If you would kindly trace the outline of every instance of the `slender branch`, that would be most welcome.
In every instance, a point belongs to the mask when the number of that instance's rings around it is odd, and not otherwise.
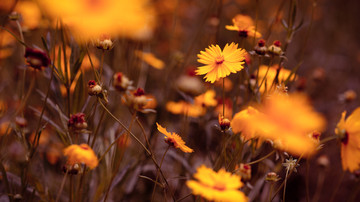
[[[158,169],[156,176],[156,178],[152,194],[151,201],[153,201],[155,192],[156,191],[156,187],[159,175],[159,171]],[[168,151],[170,147],[170,144],[166,149],[162,157],[160,164],[160,169],[161,169],[163,161],[166,155],[166,154]]]

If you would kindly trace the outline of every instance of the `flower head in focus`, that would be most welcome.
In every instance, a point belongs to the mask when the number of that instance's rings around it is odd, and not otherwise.
[[[150,6],[146,0],[134,0],[130,1],[124,0],[55,0],[50,1],[46,0],[38,0],[39,5],[46,15],[54,19],[60,18],[63,24],[67,26],[76,38],[81,42],[85,42],[96,39],[104,33],[106,33],[112,36],[122,36],[137,39],[146,39],[151,36],[155,21],[154,9]]]
[[[348,170],[353,173],[354,171],[360,169],[360,107],[356,108],[352,114],[345,119],[346,111],[343,112],[340,120],[335,130],[336,135],[338,135],[341,140],[341,154],[342,164],[343,170]]]
[[[248,16],[239,14],[232,19],[233,25],[227,25],[224,27],[228,30],[233,31],[238,31],[240,37],[244,37],[245,38],[250,37],[254,37],[258,38],[262,36],[259,32],[255,31],[255,27],[252,25],[254,24],[252,19]]]
[[[325,120],[322,115],[316,112],[309,103],[308,98],[302,94],[292,94],[288,95],[274,94],[267,99],[259,110],[261,112],[251,117],[248,123],[250,128],[255,128],[260,137],[267,138],[273,140],[276,148],[282,150],[286,151],[294,155],[300,155],[304,154],[306,156],[313,154],[316,150],[317,145],[307,134],[315,130],[322,131],[325,126]]]
[[[238,190],[240,188],[244,185],[243,184],[240,177],[236,175],[232,175],[231,173],[225,171],[225,169],[220,169],[217,173],[211,169],[207,168],[204,164],[197,169],[197,171],[194,175],[195,180],[188,180],[186,184],[192,191],[194,195],[199,195],[210,201],[229,201],[244,202],[248,200],[244,193]]]
[[[244,49],[238,49],[238,44],[232,43],[229,45],[227,43],[222,51],[218,45],[212,45],[205,49],[205,51],[200,51],[200,54],[198,54],[198,62],[204,64],[204,66],[200,66],[196,71],[196,75],[202,75],[206,74],[204,78],[207,79],[204,81],[213,83],[219,79],[227,77],[231,73],[236,73],[244,68],[245,53],[246,53]]]
[[[63,154],[68,157],[67,162],[67,164],[72,165],[79,163],[83,163],[87,165],[90,169],[94,169],[98,164],[98,159],[93,150],[87,144],[83,144],[79,145],[74,144],[67,147],[63,150]]]
[[[166,131],[166,128],[164,128],[160,125],[157,123],[156,122],[157,128],[158,130],[165,135],[165,142],[169,144],[169,145],[179,149],[184,152],[187,153],[192,153],[193,151],[194,150],[190,148],[185,145],[185,143],[179,135],[175,133],[171,133]]]

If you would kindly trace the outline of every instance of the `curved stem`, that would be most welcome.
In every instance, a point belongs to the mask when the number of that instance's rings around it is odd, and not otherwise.
[[[156,188],[157,183],[159,175],[159,171],[158,169],[156,176],[156,178],[152,194],[151,201],[153,201],[154,197],[154,195]],[[170,147],[170,144],[165,151],[162,157],[160,164],[160,170],[162,166],[162,164],[166,154],[168,151]]]
[[[287,182],[289,171],[289,169],[287,169],[284,182],[283,198],[283,202],[285,202],[286,188]]]
[[[266,159],[276,152],[274,149],[273,151],[261,158],[251,162],[247,163],[249,165],[255,164],[262,161]]]

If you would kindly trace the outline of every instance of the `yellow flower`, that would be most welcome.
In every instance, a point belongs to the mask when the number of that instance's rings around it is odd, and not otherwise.
[[[245,38],[249,36],[258,38],[262,36],[259,32],[255,31],[255,27],[252,25],[254,24],[251,18],[251,17],[239,14],[232,19],[233,25],[226,25],[225,28],[232,31],[238,31],[240,37],[245,37]]]
[[[265,85],[268,90],[270,88],[276,76],[277,70],[279,69],[279,65],[277,64],[270,67],[269,66],[269,71],[267,65],[262,65],[260,66],[258,71],[259,71],[258,76],[259,86],[260,84],[266,75],[264,82],[260,88],[259,91],[263,93],[265,90]],[[278,79],[280,84],[287,80],[291,73],[291,71],[287,69],[283,68],[281,68],[279,72]],[[293,74],[290,79],[290,81],[294,79],[296,75],[294,74]]]
[[[148,53],[140,51],[135,51],[135,55],[148,64],[153,67],[157,69],[163,69],[165,65],[163,61],[155,57],[152,53]]]
[[[348,170],[353,173],[354,171],[360,169],[360,107],[358,107],[345,121],[346,111],[344,111],[335,131],[335,133],[341,137],[341,154],[342,164],[343,170]]]
[[[234,133],[238,133],[241,132],[241,135],[247,140],[255,137],[256,128],[255,128],[248,124],[248,121],[251,120],[251,117],[256,116],[259,112],[258,110],[250,106],[245,109],[235,114],[231,122],[231,126]]]
[[[207,166],[201,165],[197,170],[193,177],[198,180],[191,180],[187,181],[187,185],[192,191],[196,195],[200,195],[210,201],[226,201],[243,202],[248,200],[244,193],[238,190],[243,184],[240,177],[236,175],[232,175],[231,173],[227,172],[223,169],[222,169],[215,173],[212,169],[205,167]]]
[[[325,126],[325,120],[321,115],[314,111],[312,107],[309,103],[306,96],[301,94],[283,95],[279,94],[275,94],[267,99],[259,111],[262,112],[255,115],[250,118],[249,123],[249,128],[255,128],[261,137],[270,139],[274,141],[274,146],[278,149],[286,151],[294,155],[299,155],[303,154],[307,156],[315,152],[317,145],[307,134],[315,130],[321,131]]]
[[[217,105],[217,100],[215,98],[216,94],[214,90],[207,90],[204,94],[198,95],[200,96],[195,97],[195,102],[198,106],[199,105],[207,107],[212,107]]]
[[[200,51],[200,54],[198,54],[198,62],[204,64],[204,66],[200,66],[196,71],[196,75],[202,75],[206,74],[204,78],[207,79],[204,81],[213,83],[219,79],[227,77],[231,73],[236,73],[244,68],[243,63],[244,65],[245,53],[246,53],[244,49],[237,49],[238,44],[232,43],[229,46],[227,43],[222,51],[218,45],[212,45],[205,49],[205,51]]]
[[[54,0],[38,0],[39,4],[47,15],[53,18],[60,18],[64,24],[68,26],[76,38],[81,40],[84,42],[97,38],[105,33],[114,36],[122,36],[140,39],[149,38],[152,34],[152,29],[154,25],[154,10],[148,5],[146,0],[134,0],[130,1],[124,0]]]
[[[63,150],[63,154],[68,157],[67,164],[72,165],[76,164],[77,163],[83,163],[87,165],[90,169],[94,169],[98,164],[98,159],[94,152],[87,144],[83,144],[79,145],[74,144],[69,146]]]
[[[170,112],[174,114],[183,114],[192,117],[198,117],[204,115],[206,112],[205,108],[201,107],[203,106],[193,104],[183,101],[175,102],[171,101],[166,104],[166,109]]]
[[[193,151],[194,150],[190,148],[185,145],[185,143],[179,135],[175,133],[171,133],[166,131],[166,128],[164,128],[160,125],[157,123],[156,122],[157,128],[158,130],[165,135],[165,142],[166,142],[171,146],[175,146],[173,147],[177,148],[186,153],[192,153]]]

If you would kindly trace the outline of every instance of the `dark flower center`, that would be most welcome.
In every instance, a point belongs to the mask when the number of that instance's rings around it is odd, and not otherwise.
[[[248,37],[248,31],[246,30],[239,30],[238,34],[239,34],[240,37],[244,37],[244,38]]]
[[[345,145],[347,145],[349,140],[349,136],[348,132],[345,132],[344,136],[341,140],[341,142]]]

